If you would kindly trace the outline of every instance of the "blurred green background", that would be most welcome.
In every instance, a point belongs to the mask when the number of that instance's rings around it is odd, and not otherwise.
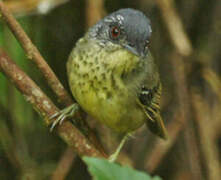
[[[69,54],[78,39],[83,36],[89,27],[105,15],[116,10],[129,7],[141,10],[151,19],[153,31],[150,46],[151,51],[159,67],[163,85],[162,114],[169,131],[170,139],[166,142],[158,139],[148,132],[146,128],[139,130],[135,139],[130,140],[126,145],[121,156],[122,161],[138,169],[161,176],[164,180],[203,179],[217,180],[221,178],[221,167],[220,163],[221,149],[221,80],[221,65],[220,61],[221,53],[221,1],[208,1],[194,0],[190,1],[180,0],[88,0],[43,0],[39,1],[33,0],[6,0],[5,2],[63,84],[68,91],[65,65]],[[6,180],[17,179],[75,179],[82,180],[90,178],[85,166],[81,160],[75,156],[62,140],[48,130],[39,116],[16,89],[10,81],[0,72],[0,179]],[[40,87],[56,103],[55,96],[46,83],[38,69],[27,58],[23,50],[0,16],[0,48],[4,49],[10,56]]]

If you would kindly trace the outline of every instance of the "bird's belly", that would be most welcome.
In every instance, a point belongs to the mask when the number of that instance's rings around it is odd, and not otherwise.
[[[118,133],[127,133],[137,129],[143,124],[145,120],[145,116],[141,108],[137,105],[135,97],[128,97],[126,94],[118,92],[111,94],[100,89],[94,90],[87,86],[79,88],[76,84],[72,92],[78,102],[85,111],[90,115]]]

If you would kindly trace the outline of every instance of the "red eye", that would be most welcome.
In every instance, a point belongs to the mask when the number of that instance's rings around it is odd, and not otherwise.
[[[114,39],[119,37],[120,33],[120,29],[117,27],[115,26],[111,28],[111,35],[113,39],[114,37]]]

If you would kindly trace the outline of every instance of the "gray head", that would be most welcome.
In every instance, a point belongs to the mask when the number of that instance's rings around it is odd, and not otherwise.
[[[142,57],[146,55],[148,51],[148,45],[151,33],[151,27],[149,19],[141,12],[137,10],[131,9],[121,9],[107,16],[92,27],[89,31],[89,37],[98,40],[98,41],[101,46],[112,45],[117,45],[127,49],[128,50],[134,54],[138,56],[142,56]]]

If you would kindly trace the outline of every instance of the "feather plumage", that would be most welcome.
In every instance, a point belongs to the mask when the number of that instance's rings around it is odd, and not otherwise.
[[[142,88],[140,93],[138,96],[139,105],[143,108],[143,110],[147,117],[147,119],[146,123],[149,129],[155,134],[156,134],[165,139],[167,138],[167,132],[160,114],[160,104],[159,106],[160,100],[162,87],[160,81],[154,88],[150,89],[149,90],[146,86],[142,86]]]

